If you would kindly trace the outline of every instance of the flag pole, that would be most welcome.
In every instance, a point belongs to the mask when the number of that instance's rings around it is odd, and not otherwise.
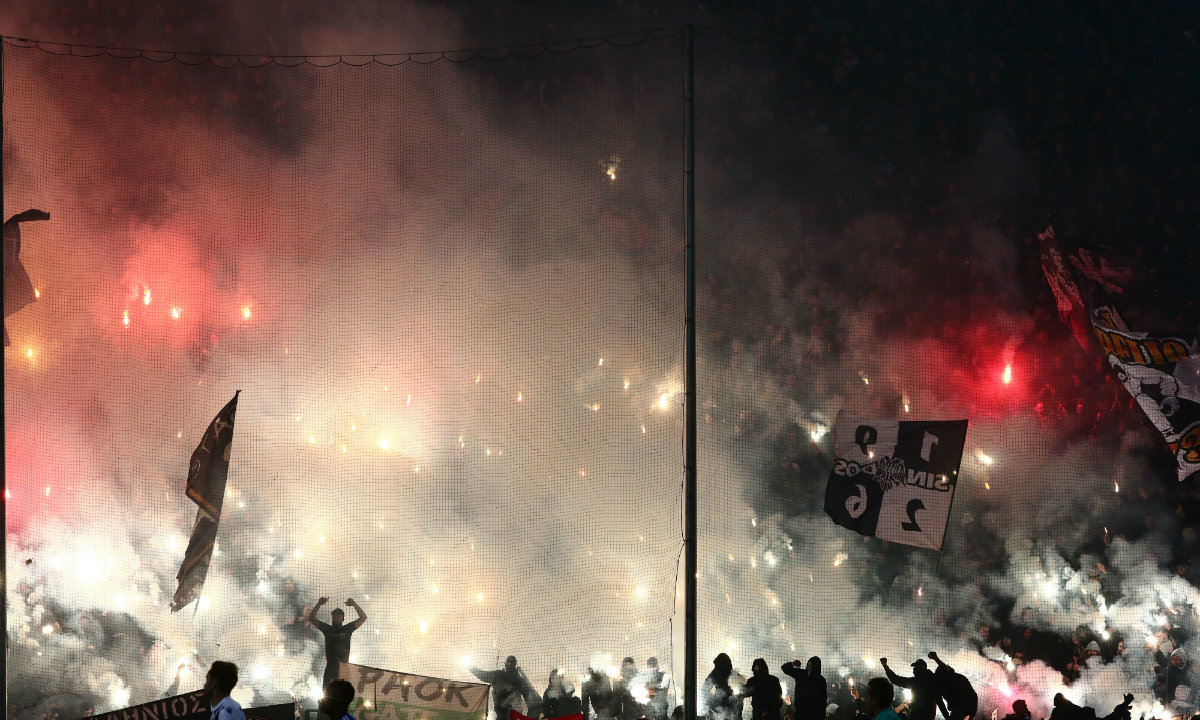
[[[694,27],[690,24],[685,27],[684,122],[685,235],[686,291],[685,318],[685,412],[684,443],[685,449],[684,518],[685,572],[685,605],[684,720],[696,720],[698,695],[696,687],[697,673],[697,509],[696,372],[695,262],[696,246],[695,195],[694,80]]]

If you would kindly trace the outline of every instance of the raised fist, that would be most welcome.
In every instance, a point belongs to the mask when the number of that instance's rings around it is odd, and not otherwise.
[[[328,600],[328,597],[320,597],[317,603],[318,606],[325,604]]]
[[[881,665],[886,667],[888,663],[888,662],[887,658],[882,658],[881,657],[880,662]]]

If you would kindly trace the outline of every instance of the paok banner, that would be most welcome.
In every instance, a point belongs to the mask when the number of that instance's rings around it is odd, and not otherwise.
[[[854,421],[839,414],[835,437],[835,459],[826,490],[825,510],[836,523],[864,535],[904,544],[940,550],[944,535],[965,442],[967,421],[902,422],[878,420]]]
[[[1129,330],[1112,300],[1098,291],[1091,316],[1095,333],[1117,380],[1124,386],[1165,440],[1176,462],[1178,480],[1183,481],[1200,471],[1200,343],[1195,339]]]
[[[486,719],[489,686],[485,684],[463,682],[403,673],[343,662],[339,668],[339,677],[350,682],[355,687],[355,697],[350,707],[350,713],[360,720],[482,720]]]

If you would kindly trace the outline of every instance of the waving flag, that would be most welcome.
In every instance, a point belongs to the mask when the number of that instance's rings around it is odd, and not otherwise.
[[[1106,354],[1106,358],[1116,377],[1139,405],[1150,421],[1163,436],[1177,463],[1177,477],[1181,481],[1200,471],[1200,344],[1195,340],[1170,335],[1133,331],[1128,328],[1111,299],[1098,291],[1092,314],[1094,332]]]
[[[864,420],[856,422],[839,415],[836,428],[834,466],[830,474],[826,492],[825,510],[836,523],[862,534],[904,544],[940,550],[944,536],[965,442],[967,421],[909,422]]]
[[[48,220],[51,216],[44,211],[32,209],[10,217],[3,225],[4,299],[4,318],[8,317],[36,300],[36,292],[20,258],[21,235],[20,226],[21,222]],[[6,325],[4,331],[4,347],[10,346]]]
[[[205,580],[216,540],[229,465],[238,392],[216,416],[205,432],[200,443],[192,454],[187,480],[186,493],[198,506],[196,521],[181,567],[177,575],[178,586],[171,604],[171,611],[175,612],[199,597]]]

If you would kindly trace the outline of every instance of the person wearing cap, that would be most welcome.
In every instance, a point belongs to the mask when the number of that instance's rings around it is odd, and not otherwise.
[[[909,720],[934,720],[936,705],[936,701],[940,696],[937,691],[933,672],[929,670],[927,664],[922,658],[910,664],[914,671],[914,677],[905,677],[897,675],[889,666],[886,658],[881,658],[880,663],[883,667],[889,681],[895,685],[909,689],[912,694],[912,699],[909,704]]]
[[[643,672],[648,700],[645,706],[645,717],[649,720],[667,720],[671,705],[669,695],[669,680],[664,672],[660,668],[658,658],[651,657],[646,660],[646,668]]]
[[[633,683],[639,672],[633,657],[627,656],[622,660],[618,676],[613,683],[613,690],[619,704],[618,720],[638,720],[642,714],[642,708],[633,694]]]

